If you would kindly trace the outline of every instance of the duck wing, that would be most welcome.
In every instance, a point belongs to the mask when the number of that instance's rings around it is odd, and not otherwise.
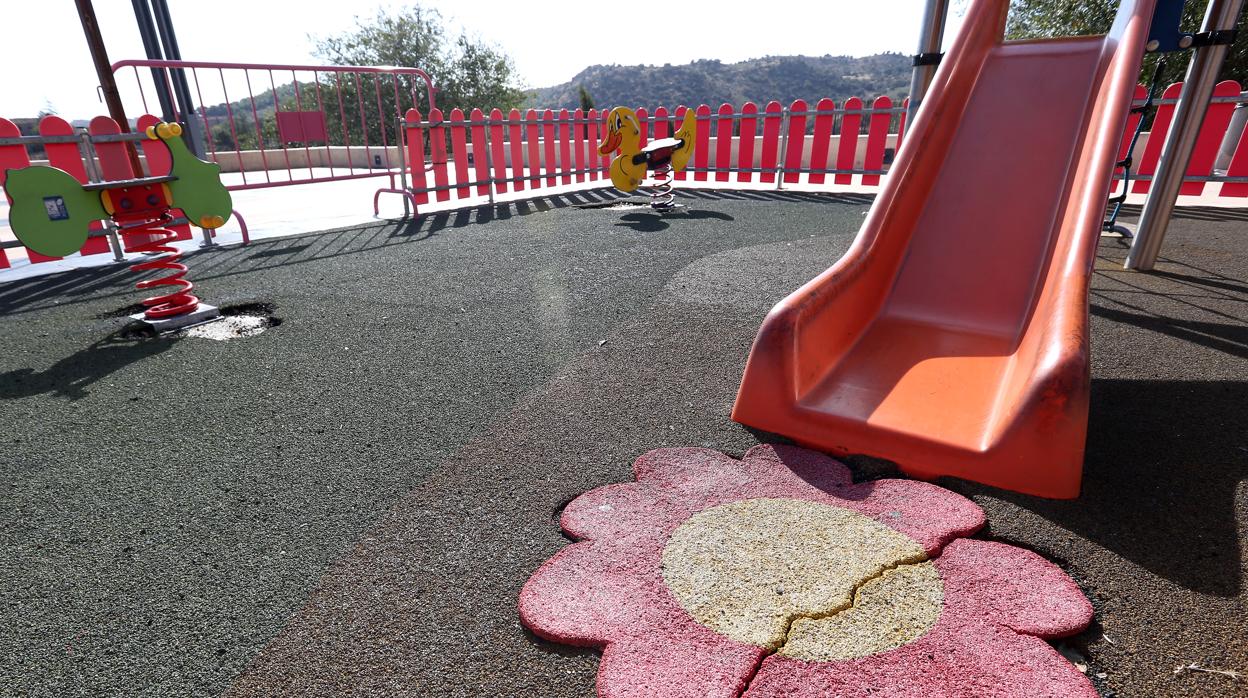
[[[686,109],[681,127],[675,132],[674,137],[683,143],[672,152],[671,163],[673,170],[678,172],[684,170],[693,152],[697,130],[697,126],[693,109]]]

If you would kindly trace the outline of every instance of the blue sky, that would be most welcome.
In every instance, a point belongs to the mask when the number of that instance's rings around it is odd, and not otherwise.
[[[438,9],[450,23],[507,50],[528,88],[562,83],[590,64],[677,64],[705,58],[729,62],[767,55],[869,54],[884,51],[915,52],[923,0],[898,0],[799,2],[780,0],[737,2],[639,2],[566,0],[562,2],[526,2],[427,0],[421,4]],[[350,29],[356,15],[373,16],[378,8],[402,7],[405,2],[294,2],[286,0],[168,0],[185,60],[288,63],[313,62],[314,38]],[[48,102],[65,117],[81,118],[106,112],[96,95],[96,80],[72,0],[18,3],[6,13],[14,22],[4,36],[8,61],[0,88],[0,117],[32,116]],[[111,61],[144,57],[130,0],[94,0]],[[55,35],[65,40],[53,42],[44,27],[56,27]],[[958,26],[953,16],[947,38]],[[608,40],[621,34],[630,40]]]

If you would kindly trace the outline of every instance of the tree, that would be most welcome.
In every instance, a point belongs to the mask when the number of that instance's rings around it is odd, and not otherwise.
[[[589,113],[595,106],[593,99],[586,87],[583,83],[578,86],[579,98],[580,106],[586,118],[588,118]],[[581,126],[582,133],[585,138],[589,138],[589,124],[584,122]]]
[[[1012,0],[1006,33],[1008,39],[1018,39],[1096,34],[1106,33],[1111,25],[1119,4],[1118,0]],[[1241,38],[1230,50],[1220,72],[1221,79],[1234,79],[1243,84],[1248,80],[1248,41],[1242,37],[1248,27],[1248,12],[1240,17],[1237,27],[1241,30]],[[1168,55],[1165,66],[1158,76],[1159,91],[1169,84],[1183,80],[1190,57],[1186,51]],[[1208,0],[1190,0],[1185,5],[1181,27],[1184,32],[1195,33],[1200,30]],[[1148,55],[1145,59],[1140,81],[1145,84],[1151,79],[1158,55]]]
[[[436,10],[415,5],[392,13],[380,9],[372,20],[356,19],[356,28],[340,34],[316,40],[316,54],[338,65],[389,65],[420,68],[430,74],[438,88],[438,106],[445,113],[457,107],[466,111],[478,107],[486,111],[496,107],[504,111],[520,106],[526,96],[510,58],[500,49],[480,39],[463,34],[448,40],[449,33],[441,14]]]
[[[444,111],[457,106],[466,112],[477,106],[487,113],[494,107],[505,112],[522,104],[527,93],[515,84],[514,68],[509,57],[500,50],[483,42],[472,40],[462,34],[455,41],[455,49],[446,65],[440,82],[435,82],[439,87],[439,102]]]
[[[488,113],[494,107],[505,112],[522,104],[526,96],[510,58],[500,49],[480,39],[461,33],[452,39],[441,15],[437,10],[414,5],[391,13],[381,9],[372,20],[356,19],[356,28],[340,34],[316,40],[316,54],[338,65],[382,65],[420,68],[430,75],[437,89],[437,106],[446,117],[456,107],[468,114],[475,107]],[[350,142],[397,143],[396,123],[381,123],[378,114],[402,114],[404,105],[395,105],[393,90],[382,89],[382,84],[363,79],[357,91],[355,83],[342,85],[340,100],[326,99],[325,114],[331,140],[341,138]],[[352,114],[352,106],[360,103],[362,98],[381,102],[381,110],[365,110],[366,131],[354,115],[348,116],[344,124],[337,115],[341,106],[343,113]],[[399,94],[424,95],[423,84],[406,84]],[[420,107],[427,117],[430,105],[422,103]]]

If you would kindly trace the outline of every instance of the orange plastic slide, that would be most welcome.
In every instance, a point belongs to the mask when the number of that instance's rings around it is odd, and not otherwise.
[[[1111,32],[1103,36],[1012,42],[1002,41],[1009,0],[974,0],[857,239],[842,259],[771,309],[755,341],[733,411],[733,420],[827,451],[887,458],[915,477],[954,476],[1039,496],[1070,499],[1078,495],[1087,427],[1089,385],[1088,286],[1115,159],[1140,68],[1155,0],[1123,0]]]

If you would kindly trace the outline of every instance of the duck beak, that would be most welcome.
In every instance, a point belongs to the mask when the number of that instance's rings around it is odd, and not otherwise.
[[[602,155],[608,155],[616,150],[619,146],[622,139],[622,135],[619,131],[615,131],[609,133],[606,139],[599,148],[599,153]]]

